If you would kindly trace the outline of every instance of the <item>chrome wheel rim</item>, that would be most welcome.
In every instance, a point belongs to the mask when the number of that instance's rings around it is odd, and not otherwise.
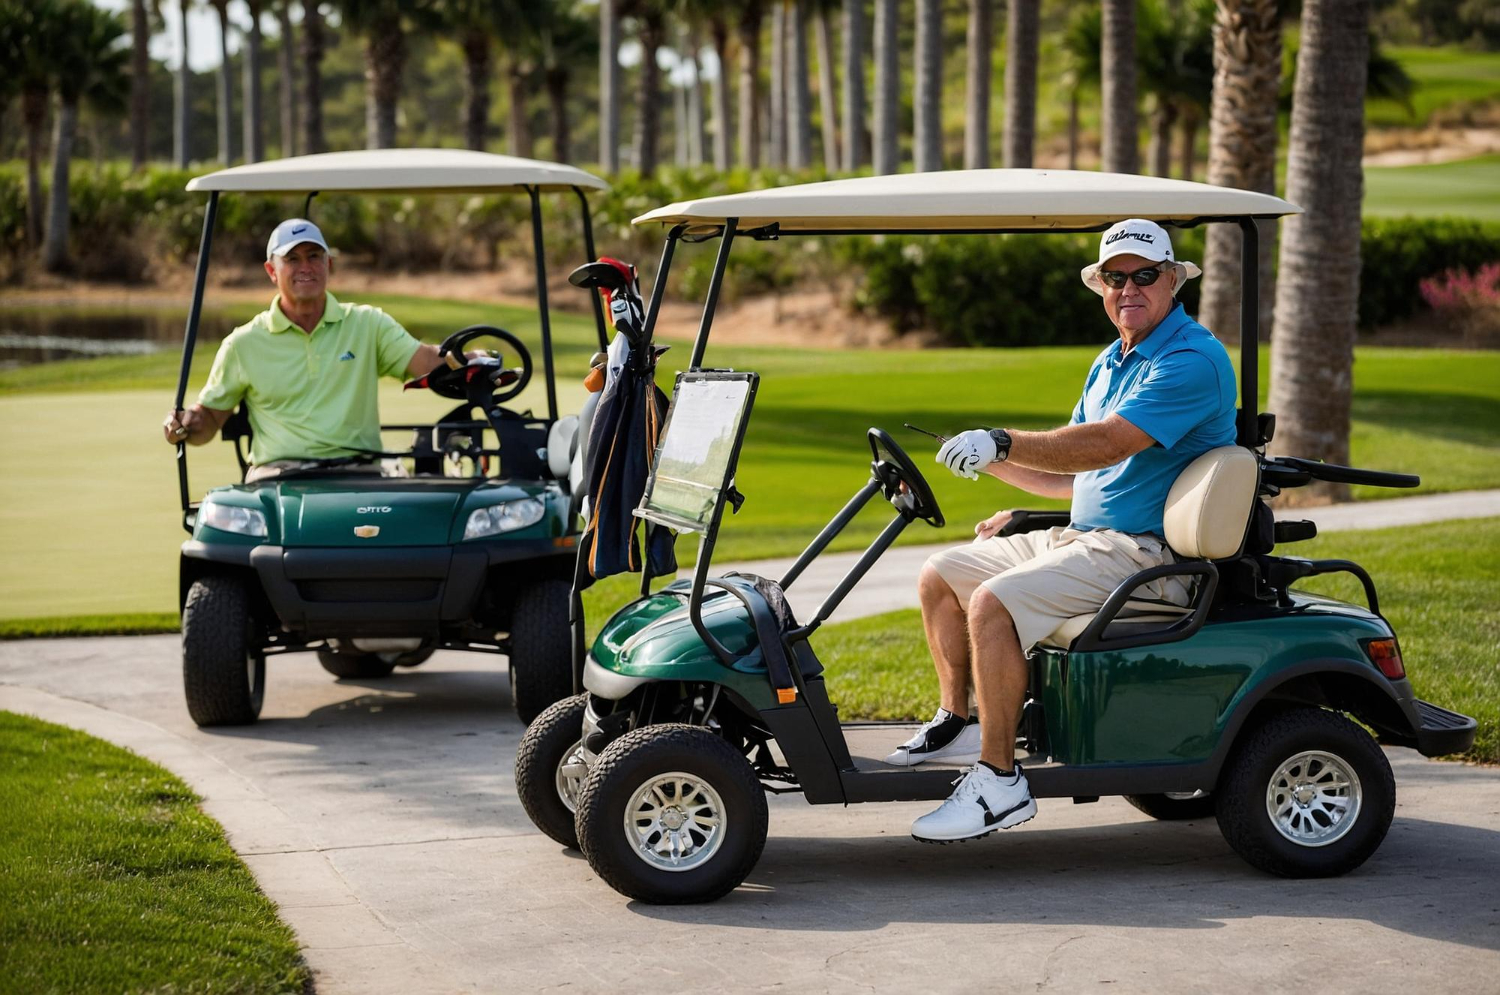
[[[569,812],[576,813],[580,793],[588,773],[588,765],[579,754],[582,744],[581,738],[565,750],[555,772],[555,787],[560,799]]]
[[[1266,809],[1273,825],[1283,838],[1300,846],[1319,847],[1331,844],[1343,837],[1355,825],[1361,808],[1362,792],[1358,775],[1350,764],[1336,755],[1320,751],[1307,751],[1295,755],[1282,762],[1270,778],[1266,794]]]
[[[672,872],[688,871],[709,861],[719,849],[723,839],[725,809],[721,797],[710,784],[698,776],[683,772],[670,772],[649,779],[633,792],[625,809],[624,828],[628,842],[636,855],[654,869]]]

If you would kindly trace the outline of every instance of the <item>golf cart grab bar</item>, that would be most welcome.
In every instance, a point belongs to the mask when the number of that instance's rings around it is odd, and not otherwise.
[[[1266,461],[1266,466],[1287,468],[1316,480],[1394,488],[1412,488],[1420,485],[1419,475],[1361,469],[1347,466],[1288,456],[1279,456]]]
[[[1209,561],[1190,561],[1158,565],[1136,573],[1117,586],[1100,610],[1070,646],[1070,652],[1094,652],[1123,649],[1144,645],[1154,645],[1183,640],[1193,635],[1202,628],[1213,601],[1219,578],[1218,568]],[[1163,629],[1144,625],[1149,631],[1111,638],[1104,635],[1109,625],[1114,622],[1139,587],[1152,581],[1171,576],[1198,576],[1203,578],[1192,604],[1191,612]]]

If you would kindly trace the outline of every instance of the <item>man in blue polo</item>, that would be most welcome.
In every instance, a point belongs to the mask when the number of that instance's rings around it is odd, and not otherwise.
[[[1094,360],[1069,424],[1050,431],[972,430],[945,442],[936,459],[957,475],[975,479],[983,472],[1038,496],[1071,499],[1071,525],[1007,537],[996,536],[1012,515],[1004,510],[977,524],[975,541],[930,557],[918,580],[924,627],[939,678],[942,702],[935,717],[886,761],[907,766],[930,760],[975,764],[940,808],[916,820],[911,831],[918,840],[942,842],[975,838],[1028,820],[1037,810],[1024,776],[1014,761],[1014,739],[1028,681],[1026,652],[1068,618],[1097,611],[1118,584],[1140,570],[1174,560],[1162,534],[1165,499],[1176,477],[1197,455],[1235,441],[1235,375],[1226,350],[1205,328],[1189,318],[1174,296],[1186,279],[1201,275],[1197,265],[1175,261],[1168,232],[1150,220],[1131,219],[1112,226],[1101,238],[1098,261],[1080,272],[1085,284],[1099,294],[1119,337]],[[1139,588],[1135,596],[1186,604],[1188,590],[1178,577]],[[978,715],[969,715],[970,686],[976,694]]]

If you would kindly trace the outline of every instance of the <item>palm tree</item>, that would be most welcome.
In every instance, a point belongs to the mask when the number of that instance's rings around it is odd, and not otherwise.
[[[275,0],[274,8],[279,27],[278,62],[278,85],[280,120],[280,153],[283,157],[297,155],[298,112],[296,76],[298,61],[294,53],[294,31],[290,14],[293,0]]]
[[[704,87],[699,57],[702,48],[701,25],[696,19],[689,19],[685,24],[682,34],[684,45],[683,61],[687,64],[691,76],[687,90],[686,155],[688,164],[696,166],[702,165],[704,161],[705,118],[704,97]]]
[[[990,139],[990,100],[993,48],[993,11],[992,0],[970,0],[967,30],[967,62],[964,169],[987,168],[990,163],[989,149]]]
[[[874,132],[872,153],[874,173],[881,175],[895,173],[899,167],[899,55],[898,0],[875,0],[873,41],[875,66],[874,85]]]
[[[549,9],[547,17],[539,25],[537,35],[551,118],[552,157],[558,162],[568,162],[570,157],[571,137],[567,101],[574,66],[583,64],[597,55],[598,39],[589,23],[577,15],[569,3],[560,3]]]
[[[132,41],[130,115],[129,130],[133,171],[142,168],[149,159],[150,72],[149,44],[152,31],[152,10],[148,8],[148,0],[131,0],[131,29]]]
[[[131,54],[122,43],[128,31],[121,17],[82,0],[68,0],[60,6],[54,48],[46,54],[54,66],[60,67],[55,77],[58,99],[53,146],[53,176],[42,264],[53,273],[65,269],[68,262],[69,178],[80,103],[86,99],[94,107],[106,113],[120,113],[126,109],[127,69]]]
[[[227,10],[228,0],[209,0],[219,17],[221,60],[216,76],[216,119],[218,143],[218,160],[226,166],[233,161],[232,124],[232,68],[230,63],[228,43],[230,23]]]
[[[825,170],[831,174],[838,171],[840,160],[838,141],[837,103],[831,21],[831,0],[815,0],[815,22],[819,77],[819,103]]]
[[[1082,89],[1100,85],[1102,37],[1102,18],[1100,8],[1094,4],[1079,9],[1068,23],[1063,40],[1066,67],[1063,74],[1063,82],[1069,93],[1068,156],[1068,169],[1076,169],[1078,164],[1079,138],[1079,108]]]
[[[23,127],[26,137],[26,240],[28,245],[35,246],[41,243],[44,229],[40,173],[40,162],[47,116],[48,99],[53,87],[58,64],[54,54],[62,47],[58,37],[63,16],[56,0],[37,0],[33,3],[10,4],[0,8],[7,43],[5,85],[20,94]]]
[[[620,120],[620,69],[618,56],[620,42],[619,19],[619,0],[600,0],[600,66],[599,70],[600,106],[600,166],[602,171],[612,174],[619,172]]]
[[[792,169],[806,169],[811,161],[811,103],[806,16],[807,0],[792,0],[788,7],[785,22],[787,42],[786,65],[788,72],[786,92],[787,164]]]
[[[769,130],[768,154],[770,167],[779,169],[786,166],[786,87],[787,77],[786,54],[786,0],[772,0],[771,12],[770,101],[768,124]]]
[[[914,96],[914,167],[916,171],[942,170],[942,141],[941,118],[942,86],[942,0],[917,0],[915,47]]]
[[[1274,194],[1278,135],[1277,104],[1282,65],[1282,33],[1277,0],[1218,0],[1213,45],[1214,72],[1210,116],[1208,183]],[[1207,235],[1198,320],[1221,335],[1239,326],[1241,234],[1223,225],[1209,225]],[[1262,338],[1271,335],[1271,307],[1275,300],[1274,247],[1275,223],[1263,223],[1261,229],[1259,326]]]
[[[437,9],[446,30],[452,33],[462,52],[464,62],[465,138],[467,148],[481,152],[486,148],[491,97],[490,84],[493,68],[493,47],[495,37],[509,18],[520,15],[506,0],[445,0]]]
[[[738,7],[739,16],[735,26],[740,53],[738,92],[738,113],[739,145],[745,164],[752,169],[758,168],[761,162],[760,149],[761,136],[758,93],[760,69],[760,39],[763,16],[763,0],[740,0]]]
[[[843,122],[844,126],[843,153],[843,169],[851,172],[860,168],[869,158],[869,142],[864,120],[865,114],[864,54],[866,33],[863,0],[843,0],[843,70],[844,92]]]
[[[1277,326],[1272,342],[1269,409],[1278,413],[1277,452],[1347,464],[1354,344],[1359,286],[1364,112],[1369,40],[1369,0],[1304,0],[1301,19],[1301,50],[1297,67],[1288,154],[1286,194],[1306,212],[1287,219],[1282,251],[1276,300]],[[1298,501],[1337,500],[1348,496],[1346,484],[1319,483],[1293,492]]]
[[[729,57],[729,24],[723,4],[710,3],[707,18],[711,43],[718,63],[718,70],[713,86],[712,97],[713,162],[716,169],[722,171],[729,169],[733,158],[733,146],[731,140],[729,85],[730,66]]]
[[[190,160],[189,135],[189,112],[188,91],[190,71],[188,57],[188,39],[187,22],[191,0],[179,0],[179,63],[174,79],[174,149],[173,160],[177,168],[186,169]]]
[[[367,147],[372,149],[389,148],[396,146],[396,119],[405,65],[409,52],[406,36],[420,23],[426,21],[428,0],[335,0],[343,18],[343,23],[365,37],[366,121]]]
[[[1112,172],[1135,173],[1139,170],[1138,125],[1136,102],[1136,57],[1135,0],[1103,0],[1101,64],[1102,112],[1101,117],[1103,170]]]
[[[1146,0],[1140,7],[1137,31],[1140,71],[1144,91],[1152,96],[1155,104],[1148,157],[1153,175],[1170,176],[1172,167],[1172,140],[1178,123],[1190,113],[1206,111],[1211,98],[1214,0],[1191,0],[1185,5],[1179,0]]]
[[[322,79],[321,70],[325,50],[323,31],[324,27],[321,9],[321,0],[302,0],[303,9],[302,30],[302,47],[305,97],[303,101],[304,119],[304,135],[300,151],[304,153],[321,153],[328,149],[323,123]]]
[[[1007,11],[1005,86],[1005,113],[1003,143],[1003,166],[1022,169],[1032,165],[1034,152],[1039,38],[1039,0],[1010,0]]]
[[[637,112],[635,124],[635,137],[636,165],[644,176],[654,173],[658,163],[660,120],[660,68],[657,57],[659,49],[666,43],[665,24],[669,0],[627,0],[620,12],[635,19],[642,49]]]
[[[246,36],[243,70],[244,107],[243,112],[243,151],[246,162],[257,162],[264,159],[264,138],[263,115],[261,100],[261,61],[262,35],[260,21],[264,0],[244,0],[250,16],[250,26]]]

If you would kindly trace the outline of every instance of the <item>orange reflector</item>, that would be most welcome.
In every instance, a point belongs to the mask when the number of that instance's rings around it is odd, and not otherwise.
[[[1367,654],[1371,660],[1386,677],[1393,680],[1405,678],[1404,665],[1395,638],[1383,638],[1369,640],[1365,645]]]
[[[777,688],[777,695],[779,704],[789,704],[795,702],[797,695],[797,691],[794,686],[793,688]]]
[[[577,536],[571,536],[554,537],[553,542],[554,546],[559,547],[571,547],[576,546]]]

